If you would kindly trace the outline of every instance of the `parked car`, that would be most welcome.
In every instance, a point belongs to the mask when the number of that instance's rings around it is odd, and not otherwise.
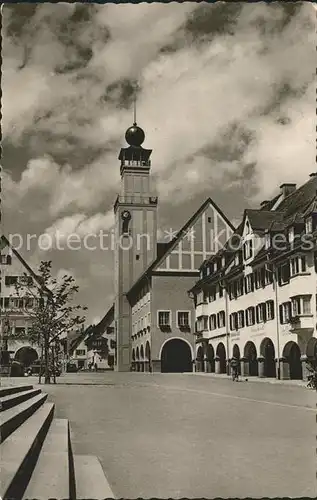
[[[74,373],[78,371],[77,365],[73,363],[68,363],[66,367],[66,372],[71,373],[69,372]]]

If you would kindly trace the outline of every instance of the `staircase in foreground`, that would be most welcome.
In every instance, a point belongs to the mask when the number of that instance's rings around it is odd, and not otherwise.
[[[29,499],[46,500],[50,498],[70,499],[74,500],[87,498],[102,499],[114,497],[97,457],[88,455],[74,455],[71,442],[69,420],[54,418],[54,403],[47,402],[47,394],[42,393],[41,389],[28,385],[13,387],[0,387],[0,500],[24,500]]]

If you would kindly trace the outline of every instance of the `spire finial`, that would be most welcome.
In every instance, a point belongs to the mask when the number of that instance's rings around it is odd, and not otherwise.
[[[133,125],[135,126],[137,125],[136,118],[136,92],[135,90],[134,97],[134,120]]]

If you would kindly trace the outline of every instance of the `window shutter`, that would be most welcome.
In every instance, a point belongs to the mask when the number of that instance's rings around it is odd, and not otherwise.
[[[287,302],[287,306],[289,317],[292,317],[292,306],[291,302]],[[298,306],[298,314],[299,312],[299,304],[297,304]]]
[[[248,308],[245,312],[245,325],[248,326],[249,326],[248,313]]]
[[[254,289],[254,275],[252,274],[250,279],[251,283],[251,290],[253,293]]]
[[[230,330],[233,330],[233,322],[232,313],[230,316]]]
[[[271,318],[274,319],[275,317],[275,312],[274,301],[271,301]]]
[[[280,322],[282,325],[284,320],[283,313],[283,308],[282,304],[280,305],[279,306],[279,312]]]
[[[244,328],[245,324],[245,318],[244,313],[245,312],[241,311],[241,327]]]
[[[238,329],[238,314],[236,313],[234,313],[234,325],[235,329]]]
[[[257,305],[255,310],[256,316],[256,322],[258,323],[259,322],[259,318],[258,307]]]
[[[267,313],[266,304],[264,303],[260,306],[262,309],[263,321],[266,322],[267,320]]]
[[[7,308],[9,307],[9,298],[7,297],[5,298],[4,299],[4,307]]]

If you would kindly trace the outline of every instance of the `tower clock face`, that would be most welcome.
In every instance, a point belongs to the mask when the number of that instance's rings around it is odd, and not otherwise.
[[[122,212],[121,216],[123,220],[127,220],[131,218],[131,215],[129,211],[126,210]]]

